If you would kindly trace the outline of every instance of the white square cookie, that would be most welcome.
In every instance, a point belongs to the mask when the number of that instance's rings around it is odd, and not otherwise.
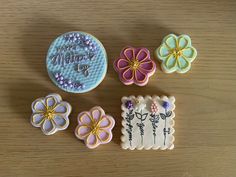
[[[139,149],[137,150],[145,149],[147,150],[152,149],[156,150],[159,149],[163,150],[168,149],[174,149],[174,138],[173,134],[175,130],[173,129],[174,123],[174,119],[175,115],[173,111],[175,108],[175,97],[171,96],[170,97],[164,96],[160,97],[156,96],[144,96],[146,97],[138,96],[139,97],[131,96],[128,97],[122,97],[122,104],[121,108],[123,112],[122,113],[123,118],[122,123],[123,129],[122,127],[121,145],[123,149],[131,149],[129,150]]]

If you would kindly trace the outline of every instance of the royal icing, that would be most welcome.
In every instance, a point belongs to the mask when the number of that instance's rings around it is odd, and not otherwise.
[[[164,97],[152,96],[148,96],[144,97],[140,96],[137,97],[133,96],[123,97],[121,101],[122,101],[122,125],[123,126],[122,131],[121,141],[122,141],[121,145],[123,149],[131,149],[129,150],[138,149],[155,149],[153,150],[159,149],[163,150],[168,149],[174,149],[174,135],[173,137],[174,130],[173,125],[174,127],[174,119],[175,115],[173,111],[175,108],[175,98],[171,96],[172,97],[162,96]],[[136,106],[140,106],[135,104],[136,100],[139,100],[140,104],[146,105],[140,109],[136,109]]]
[[[119,75],[119,79],[126,85],[137,84],[135,85],[143,86],[147,84],[150,76],[151,76],[155,73],[156,69],[156,65],[152,59],[150,57],[150,53],[148,49],[144,48],[141,48],[125,47],[120,54],[120,56],[114,63],[114,68]]]
[[[84,142],[88,148],[93,149],[97,147],[101,144],[106,144],[110,142],[112,138],[112,130],[115,124],[115,122],[114,118],[109,115],[105,114],[104,110],[100,107],[96,106],[97,107],[93,107],[90,111],[85,111],[79,114],[78,117],[78,125],[75,131],[75,134],[78,139],[83,140],[84,140]]]
[[[77,93],[82,93],[87,92],[93,89],[99,85],[105,77],[107,69],[107,57],[106,52],[101,42],[93,36],[87,33],[83,32],[70,32],[63,34],[54,40],[49,48],[46,60],[48,73],[52,81],[61,89],[68,92]]]
[[[156,49],[155,54],[160,61],[161,61],[161,66],[163,71],[167,73],[171,73],[176,71],[178,73],[185,73],[190,70],[191,66],[192,61],[193,62],[197,55],[197,53],[196,49],[192,46],[191,39],[188,35],[183,35],[177,36],[173,34],[169,34],[163,39],[162,43],[159,48]]]
[[[34,127],[41,127],[42,132],[46,135],[51,135],[57,132],[57,131],[66,129],[69,125],[69,120],[68,116],[69,116],[71,112],[71,108],[70,104],[62,100],[61,96],[57,94],[53,93],[54,94],[49,94],[48,96],[36,99],[32,104],[31,107],[32,108],[31,123]]]

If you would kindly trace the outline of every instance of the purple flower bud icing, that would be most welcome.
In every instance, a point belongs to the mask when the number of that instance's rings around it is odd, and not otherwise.
[[[168,102],[164,101],[163,103],[163,107],[166,109],[168,109],[170,105]]]
[[[125,105],[127,109],[132,109],[133,108],[133,104],[131,100],[127,100],[129,101],[126,101]]]

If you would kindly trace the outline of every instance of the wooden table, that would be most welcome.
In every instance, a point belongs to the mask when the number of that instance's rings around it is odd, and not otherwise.
[[[118,0],[97,1],[80,0],[62,1],[34,0],[1,0],[0,5],[0,114],[0,176],[5,177],[67,176],[116,177],[152,177],[156,176],[183,177],[231,177],[236,176],[236,60],[236,2],[232,0],[221,1],[199,0],[182,1],[178,0],[161,1],[149,0],[130,1]],[[79,30],[91,33],[100,39],[106,48],[109,59],[109,69],[105,80],[94,90],[85,94],[69,94],[58,89],[51,81],[46,73],[45,58],[49,46],[52,40],[62,33],[74,30]],[[174,95],[176,99],[176,118],[175,149],[171,151],[129,151],[120,149],[121,121],[120,98],[125,95],[140,95]],[[122,48],[127,45],[147,47],[152,51],[159,46],[163,37],[169,33],[182,34],[189,34],[198,52],[198,56],[194,63],[191,71],[186,74],[163,74],[158,63],[158,70],[146,87],[125,86],[120,82],[112,66],[113,61],[119,54]],[[31,102],[35,99],[53,92],[58,93],[74,107],[69,128],[52,136],[46,136],[38,129],[32,127],[29,121],[31,113]],[[92,150],[87,149],[83,143],[76,139],[73,132],[76,126],[76,117],[79,112],[89,109],[96,105],[100,105],[109,113],[115,117],[116,123],[114,130],[114,137],[111,143]]]

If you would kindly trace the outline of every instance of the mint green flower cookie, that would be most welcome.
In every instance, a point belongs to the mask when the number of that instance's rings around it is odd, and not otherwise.
[[[197,53],[196,49],[192,46],[191,42],[191,38],[187,35],[183,35],[177,36],[173,34],[169,34],[163,39],[162,43],[159,48],[156,49],[155,54],[157,57],[161,62],[161,66],[163,71],[167,73],[172,73],[176,71],[178,73],[185,73],[190,70],[191,66],[191,62],[196,58],[197,54]]]

